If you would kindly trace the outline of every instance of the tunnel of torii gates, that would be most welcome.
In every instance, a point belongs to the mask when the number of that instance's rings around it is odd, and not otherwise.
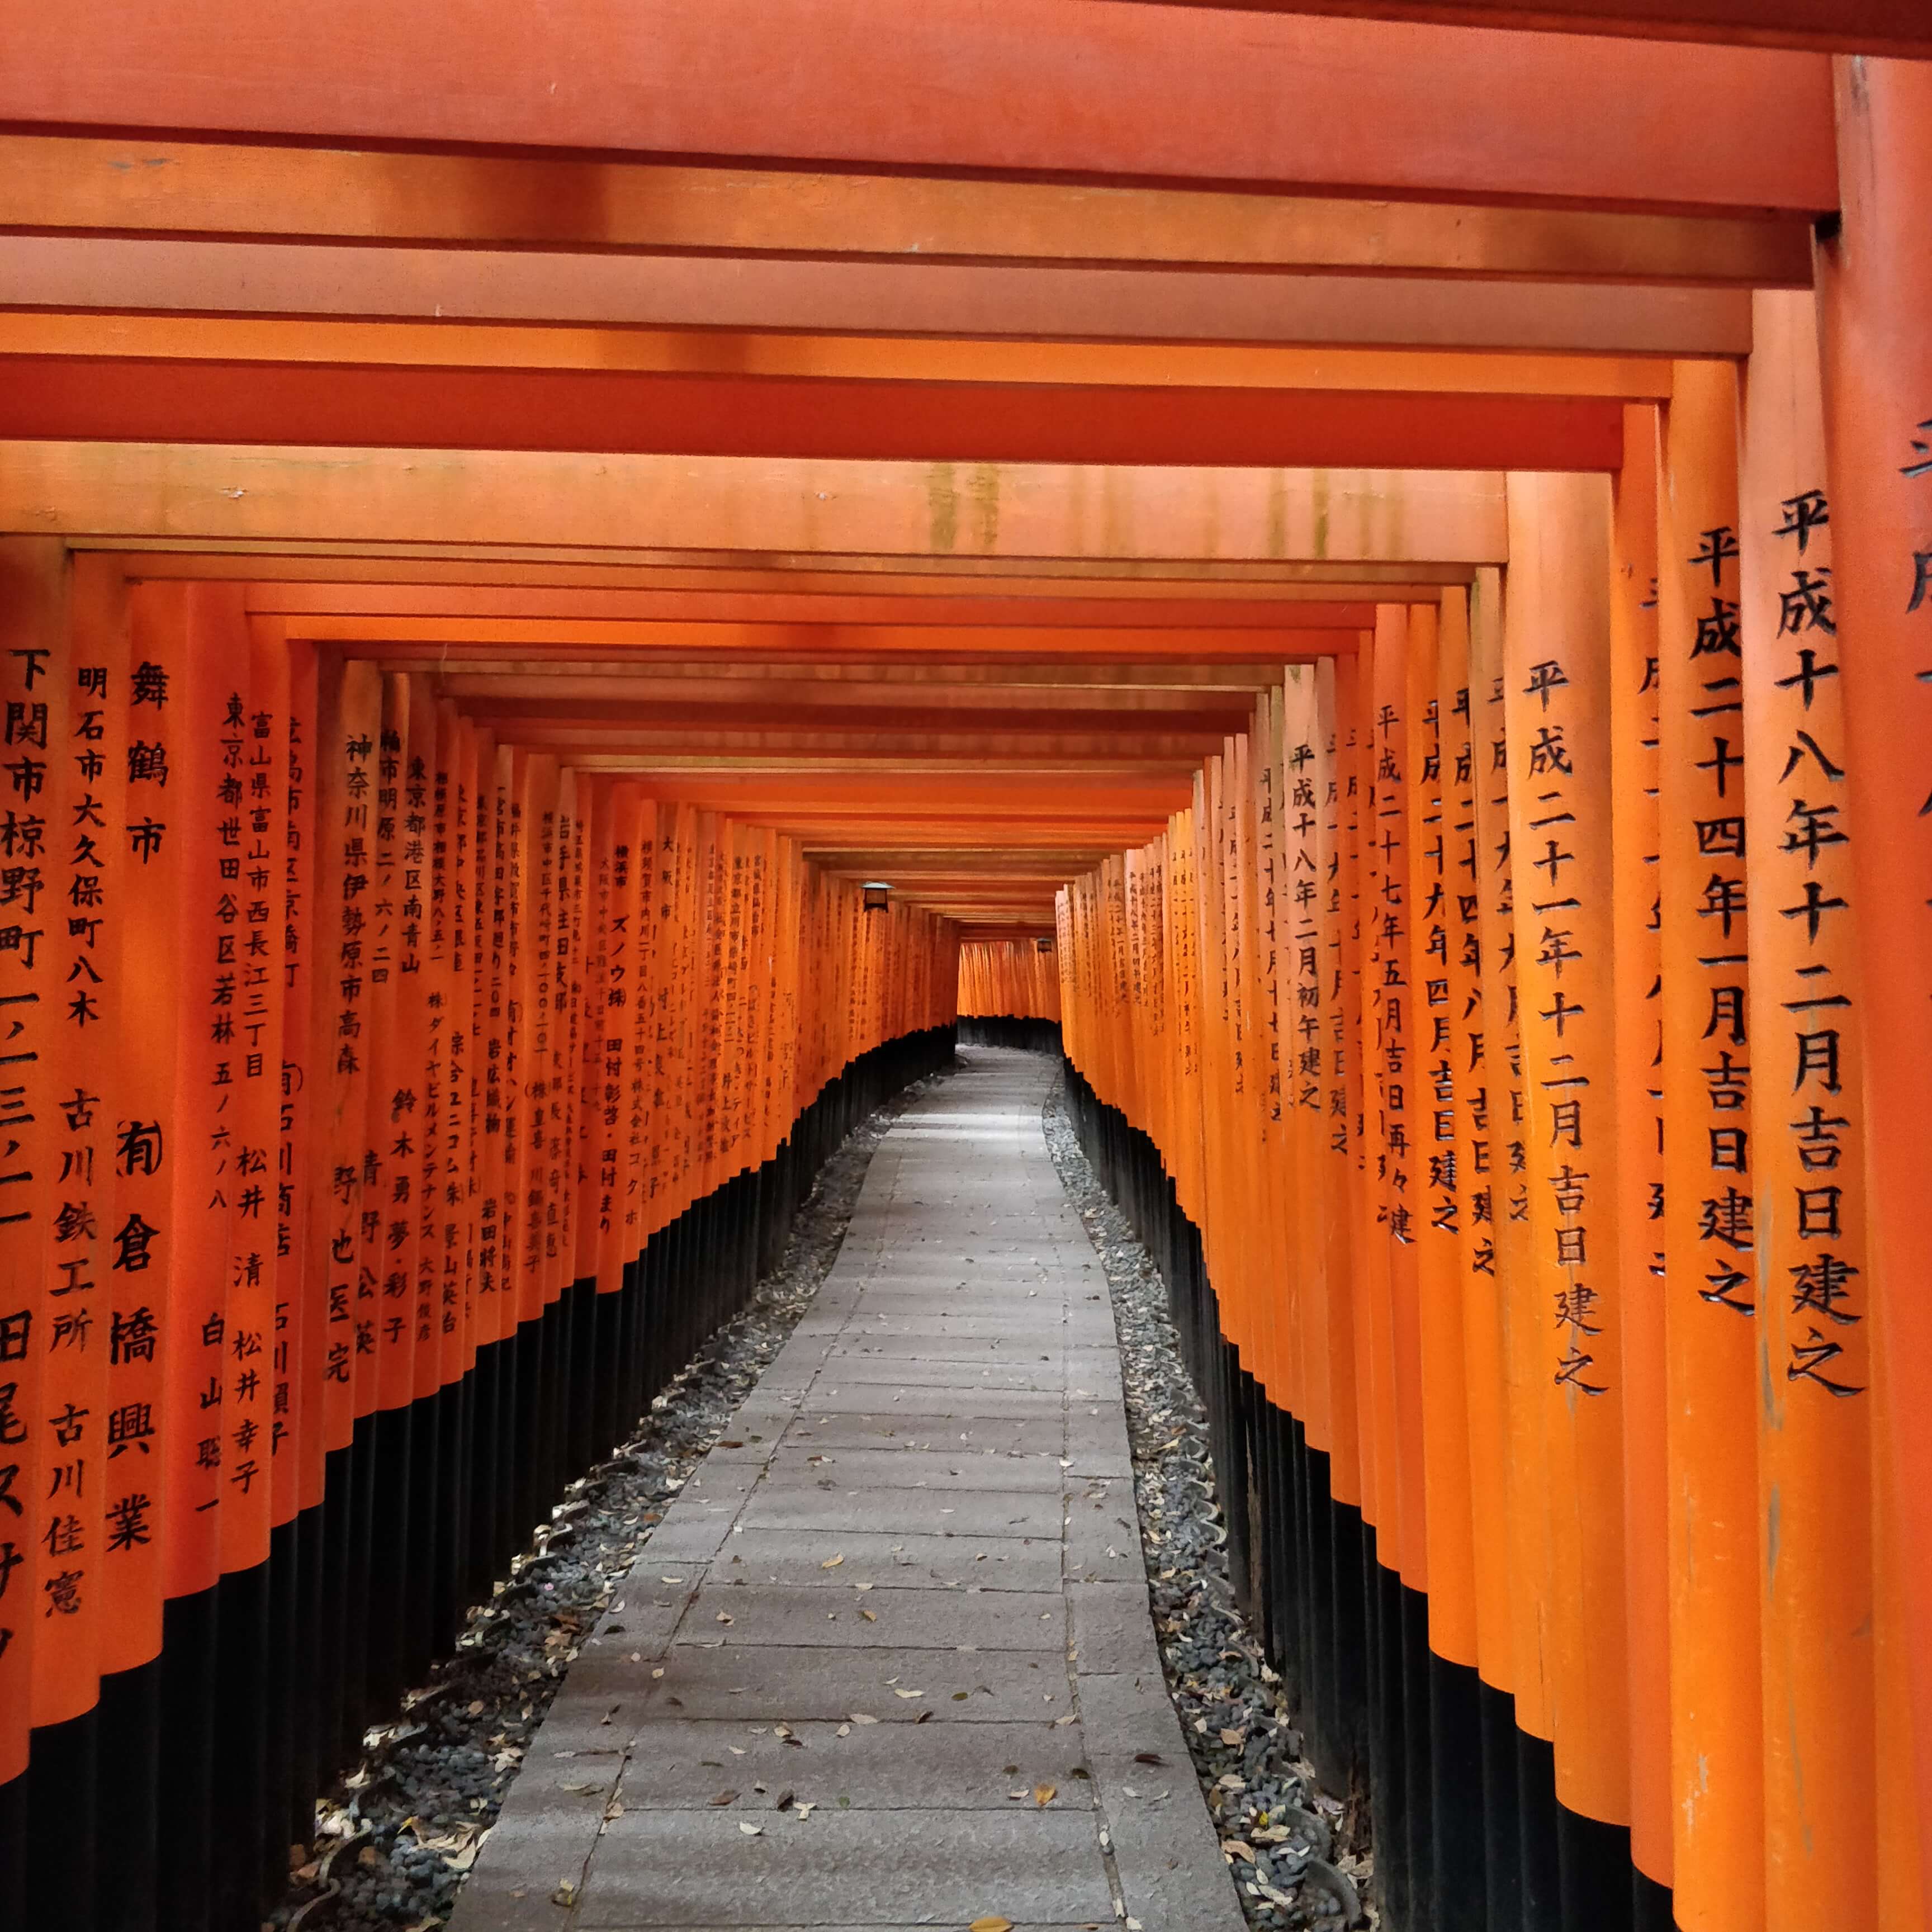
[[[1922,1928],[1932,1818],[1932,34],[1919,0],[1455,0],[1287,12],[1059,0],[644,0],[386,8],[73,0],[14,12],[0,80],[0,1924],[230,1932],[272,1905],[311,1805],[558,1496],[746,1294],[824,1154],[882,1097],[950,1058],[957,1014],[1060,1028],[1088,1150],[1162,1261],[1208,1406],[1237,1574],[1326,1779],[1372,1804],[1382,1923],[1393,1928]]]

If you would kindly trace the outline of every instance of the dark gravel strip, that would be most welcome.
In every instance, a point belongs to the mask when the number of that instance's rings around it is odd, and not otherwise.
[[[1366,1820],[1318,1786],[1275,1673],[1234,1602],[1225,1555],[1226,1527],[1215,1493],[1205,1415],[1182,1359],[1162,1279],[1149,1255],[1094,1176],[1055,1088],[1042,1113],[1051,1157],[1105,1267],[1118,1334],[1144,1555],[1166,1677],[1250,1925],[1324,1932],[1376,1922],[1366,1900],[1371,1876]]]
[[[573,1658],[656,1523],[784,1342],[834,1264],[873,1154],[891,1121],[945,1075],[911,1086],[864,1122],[830,1160],[798,1215],[779,1268],[760,1284],[753,1304],[710,1340],[614,1455],[574,1484],[485,1604],[471,1609],[456,1654],[408,1695],[393,1720],[369,1731],[362,1762],[318,1804],[316,1839],[293,1863],[290,1892],[266,1924],[303,1932],[427,1932],[446,1924],[459,1888]]]

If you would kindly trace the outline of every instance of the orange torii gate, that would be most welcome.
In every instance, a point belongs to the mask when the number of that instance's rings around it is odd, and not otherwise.
[[[1849,590],[1832,377],[1809,299],[1762,294],[1747,370],[1687,364],[1664,411],[1632,423],[1615,478],[1511,476],[1508,566],[1431,605],[1387,606],[1356,659],[1300,670],[1204,770],[1192,806],[1119,871],[1102,867],[1061,896],[1064,1030],[1089,1138],[1226,1352],[1194,1364],[1220,1418],[1218,1473],[1234,1516],[1258,1492],[1245,1579],[1258,1615],[1288,1595],[1286,1658],[1321,1760],[1369,1766],[1385,1899],[1403,1924],[1472,1924],[1470,1897],[1513,1893],[1534,1922],[1724,1928],[1921,1923],[1923,1808],[1909,1664],[1925,1598],[1912,1565],[1916,1419],[1892,1393],[1918,1345],[1921,1311],[1885,1256],[1888,1214],[1917,1213],[1910,1054],[1922,976],[1870,952],[1923,897],[1894,876],[1920,836],[1911,634],[1868,763],[1897,616],[1918,611],[1909,485],[1932,469],[1910,433],[1890,447],[1904,522],[1862,634]],[[1362,1708],[1324,1706],[1322,1675],[1367,1631]],[[1366,1566],[1314,1596],[1306,1552],[1318,1544],[1367,1548]],[[1855,1880],[1820,1829],[1820,1778],[1862,1844]],[[1919,70],[1903,70],[1873,122],[1902,140]],[[1322,1201],[1330,1232],[1268,1233],[1277,1204]],[[1483,1732],[1484,1706],[1514,1724],[1516,1749]],[[1890,825],[1882,856],[1861,857],[1869,824]],[[1269,908],[1258,945],[1242,901]]]
[[[148,8],[86,0],[21,21],[0,86],[0,1923],[247,1924],[312,1792],[542,1510],[752,1280],[805,1175],[857,1108],[944,1055],[955,1011],[1059,1022],[1090,1146],[1160,1253],[1209,1403],[1236,1565],[1326,1776],[1370,1784],[1385,1923],[1736,1932],[1925,1925],[1932,1790],[1932,1318],[1917,1283],[1932,1046],[1924,980],[1932,590],[1932,265],[1918,192],[1932,166],[1931,36],[1906,0],[1348,0],[1157,9],[1066,0],[546,8]]]

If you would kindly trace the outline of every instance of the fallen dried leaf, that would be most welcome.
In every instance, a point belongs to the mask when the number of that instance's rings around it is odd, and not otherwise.
[[[1135,1762],[1150,1766],[1165,1766],[1166,1761],[1159,1753],[1152,1751],[1143,1751],[1135,1754]]]
[[[1221,1847],[1225,1855],[1252,1864],[1255,1861],[1256,1855],[1251,1846],[1238,1838],[1222,1840]]]
[[[893,1695],[902,1700],[911,1700],[920,1698],[924,1695],[922,1690],[914,1689],[895,1688]]]
[[[550,1896],[552,1904],[567,1907],[572,1906],[577,1902],[578,1886],[574,1881],[566,1880],[560,1882]]]
[[[763,1835],[763,1827],[741,1820],[739,1827],[741,1834],[748,1836]]]
[[[709,1802],[712,1807],[724,1807],[734,1802],[740,1794],[736,1789],[728,1789],[718,1792]]]
[[[1036,1806],[1043,1808],[1050,1804],[1058,1796],[1057,1786],[1049,1783],[1041,1782],[1034,1785],[1032,1795]]]
[[[841,1566],[844,1560],[842,1552],[821,1562],[820,1566],[821,1570],[830,1570]]]
[[[1238,1748],[1245,1742],[1245,1733],[1240,1730],[1224,1728],[1219,1733],[1220,1741],[1226,1745]]]
[[[986,1915],[972,1922],[969,1932],[1013,1932],[1012,1922],[999,1915]]]
[[[876,1725],[880,1720],[877,1717],[868,1714],[854,1713],[850,1714],[850,1722],[860,1725]]]

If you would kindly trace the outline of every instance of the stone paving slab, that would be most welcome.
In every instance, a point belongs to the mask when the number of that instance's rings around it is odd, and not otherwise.
[[[811,1924],[843,1915],[862,1925],[902,1919],[909,1904],[961,1926],[982,1912],[1022,1911],[1045,1919],[1112,1918],[1112,1900],[1090,1811],[1034,1810],[1030,1814],[921,1810],[816,1812],[807,1820],[774,1816],[755,1839],[742,1834],[740,1820],[716,1812],[651,1810],[628,1812],[608,1828],[591,1862],[574,1923],[592,1928],[656,1927],[686,1922],[701,1912],[726,1926],[766,1927],[777,1906]]]
[[[838,1531],[896,1529],[914,1532],[1012,1537],[1058,1537],[1064,1520],[1058,1498],[1018,1492],[962,1492],[950,1496],[892,1487],[835,1491],[766,1487],[748,1499],[738,1519],[748,1528]]]
[[[1048,1590],[1059,1588],[1064,1574],[1060,1540],[860,1533],[839,1537],[837,1566],[826,1570],[825,1539],[820,1534],[779,1531],[748,1531],[731,1538],[720,1573],[765,1583],[795,1583],[854,1590],[862,1583],[874,1588],[975,1587],[988,1589]]]
[[[716,1577],[698,1595],[687,1614],[686,1627],[704,1634],[707,1619],[719,1621],[727,1648],[762,1644],[852,1648],[891,1647],[992,1651],[1063,1651],[1067,1644],[1066,1600],[1060,1592],[978,1592],[906,1588],[878,1595],[879,1602],[831,1600],[823,1588],[760,1586],[742,1581],[720,1584]]]
[[[730,1809],[740,1816],[775,1808],[780,1798],[831,1809],[968,1808],[1006,1811],[1018,1804],[1033,1808],[1035,1785],[1052,1783],[1058,1805],[1076,1809],[1091,1808],[1094,1779],[1072,1732],[1042,1724],[979,1723],[936,1727],[894,1724],[841,1727],[826,1721],[800,1722],[781,1738],[771,1724],[734,1722],[653,1723],[649,1733],[650,1750],[634,1754],[623,1771],[622,1796],[626,1806]],[[594,1784],[598,1774],[578,1760],[563,1760],[554,1769],[564,1784]],[[615,1786],[617,1768],[614,1761],[608,1786],[598,1787],[600,1794]]]
[[[1033,1055],[971,1048],[959,1073],[896,1121],[874,1159],[837,1262],[805,1318],[650,1538],[569,1672],[460,1898],[453,1932],[904,1932],[1000,1914],[1022,1932],[1096,1932],[1133,1917],[1149,1932],[1240,1932],[1241,1916],[1162,1681],[1148,1607],[1112,1315],[1090,1244],[1054,1177],[1038,1122],[1052,1065]]]
[[[862,1714],[888,1724],[1036,1721],[1074,1715],[1074,1701],[1064,1664],[1036,1653],[885,1649],[871,1651],[749,1646],[727,1650],[722,1645],[707,1649],[681,1646],[664,1660],[664,1678],[652,1682],[634,1707],[640,1721],[664,1718],[841,1722]],[[638,1672],[617,1669],[590,1679],[586,1687],[594,1703],[604,1696],[637,1697]],[[918,1700],[896,1699],[898,1688],[922,1691]],[[620,1723],[629,1722],[634,1707],[627,1702]],[[575,1692],[580,1664],[572,1668],[571,1690]]]
[[[1067,1424],[1064,1413],[1034,1418],[917,1417],[827,1413],[801,1418],[790,1431],[790,1442],[814,1450],[866,1448],[890,1444],[936,1449],[957,1445],[964,1450],[991,1448],[1002,1452],[1060,1454],[1067,1439]]]
[[[814,1451],[802,1457],[790,1450],[773,1460],[765,1480],[774,1488],[802,1482],[813,1486],[915,1487],[1059,1494],[1061,1486],[1063,1458],[1052,1455],[1016,1455],[990,1448],[970,1450],[904,1448]]]
[[[827,1378],[824,1388],[814,1388],[798,1410],[798,1419],[808,1423],[832,1418],[866,1420],[902,1434],[911,1430],[955,1427],[991,1421],[1052,1422],[1064,1426],[1067,1418],[1064,1388],[1049,1390],[1006,1390],[971,1388],[957,1390],[904,1387],[880,1401],[884,1391],[875,1384],[838,1384]]]
[[[849,1386],[878,1384],[896,1388],[955,1389],[958,1388],[1013,1389],[1058,1396],[1070,1379],[1065,1364],[1050,1356],[1019,1358],[988,1364],[982,1351],[968,1360],[953,1360],[924,1355],[910,1362],[888,1353],[866,1352],[834,1357],[825,1366],[827,1377],[836,1376]]]

